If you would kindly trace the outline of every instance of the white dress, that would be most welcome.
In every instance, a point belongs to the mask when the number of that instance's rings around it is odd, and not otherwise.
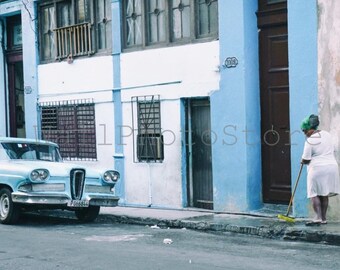
[[[338,165],[334,156],[334,148],[331,136],[328,132],[324,131],[318,131],[306,139],[303,152],[302,159],[306,160],[310,160],[310,162],[307,166],[307,197],[310,198],[318,196],[332,196],[336,195],[340,193],[340,188],[339,169]]]

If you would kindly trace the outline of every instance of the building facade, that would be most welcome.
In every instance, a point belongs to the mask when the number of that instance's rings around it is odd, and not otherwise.
[[[287,204],[297,176],[304,140],[304,136],[299,128],[301,120],[308,114],[319,112],[323,128],[332,132],[339,150],[339,103],[338,48],[340,38],[325,31],[331,27],[336,31],[339,21],[335,15],[339,5],[336,1],[252,0],[219,1],[167,0],[80,0],[12,1],[0,1],[1,40],[0,59],[0,125],[0,135],[49,139],[59,143],[65,160],[82,162],[95,166],[113,166],[121,172],[122,180],[115,191],[121,198],[121,205],[180,209],[190,207],[230,212],[247,212],[259,209],[265,204]],[[294,215],[307,216],[310,212],[305,190],[306,182],[301,179],[294,202]],[[333,199],[330,210],[334,218],[340,217],[334,210],[340,206],[339,200]]]

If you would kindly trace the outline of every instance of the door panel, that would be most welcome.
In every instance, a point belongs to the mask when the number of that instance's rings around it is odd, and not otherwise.
[[[197,100],[191,100],[189,107],[191,118],[191,140],[189,153],[192,152],[192,167],[190,168],[192,177],[191,186],[190,188],[192,193],[189,199],[193,204],[190,206],[207,209],[213,209],[213,196],[212,173],[211,141],[210,109],[210,103],[208,99],[199,99]]]
[[[25,105],[24,82],[22,50],[22,36],[21,15],[15,15],[7,18],[6,20],[7,28],[6,26],[7,38],[7,48],[6,55],[8,75],[8,92],[10,130],[10,136],[15,137],[26,137],[25,126]]]
[[[288,37],[286,17],[288,11],[283,7],[280,11],[274,10],[280,14],[274,21],[272,12],[259,11],[258,16],[258,22],[260,30],[259,38],[260,58],[261,118],[262,150],[262,168],[263,190],[263,201],[271,203],[275,202],[286,203],[289,201],[291,193],[290,141],[289,102],[288,53]],[[268,5],[264,6],[262,1],[260,1],[266,9],[271,8]],[[280,5],[282,5],[284,1],[280,1]],[[280,21],[276,21],[279,16]]]
[[[12,55],[8,57],[8,76],[9,98],[9,102],[10,106],[9,110],[10,122],[10,137],[26,137],[25,126],[25,117],[24,113],[25,109],[25,97],[24,93],[23,70],[23,64],[21,55]]]

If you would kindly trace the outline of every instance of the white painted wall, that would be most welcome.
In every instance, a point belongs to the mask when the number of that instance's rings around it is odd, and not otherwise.
[[[121,61],[122,76],[121,81],[123,88],[178,81],[182,84],[171,87],[171,91],[162,88],[156,89],[154,87],[124,91],[123,90],[122,97],[124,101],[132,95],[161,94],[163,98],[170,99],[176,99],[180,97],[201,96],[207,96],[210,92],[218,89],[219,76],[219,72],[218,68],[219,64],[218,41],[180,46],[126,53],[122,54]]]
[[[150,205],[158,207],[182,208],[182,173],[181,146],[180,98],[187,97],[209,96],[212,91],[219,90],[219,74],[218,70],[219,60],[219,41],[181,46],[125,53],[121,57],[121,73],[123,112],[123,124],[132,127],[131,96],[160,95],[161,103],[161,122],[162,130],[172,131],[164,133],[164,143],[169,144],[164,147],[165,160],[161,163],[133,163],[133,157],[133,137],[129,127],[123,128],[123,135],[125,162],[125,200],[127,204],[136,205]],[[153,85],[152,86],[130,89],[130,87],[142,86]],[[166,85],[156,85],[154,84],[170,83]]]
[[[103,56],[99,57],[93,57],[81,59],[76,58],[72,64],[69,64],[65,61],[49,64],[39,65],[38,69],[39,87],[39,95],[38,102],[45,102],[82,99],[93,99],[95,104],[97,143],[97,154],[98,162],[83,162],[90,166],[109,168],[113,168],[114,140],[114,114],[112,98],[113,80],[113,68],[111,56]]]
[[[125,53],[121,57],[121,79],[122,85],[123,119],[122,140],[124,144],[125,178],[125,203],[133,205],[149,205],[176,208],[182,208],[181,133],[180,118],[180,98],[187,97],[209,96],[212,91],[218,90],[219,84],[218,60],[219,46],[218,41],[166,48]],[[71,65],[65,61],[58,63],[40,65],[38,69],[39,87],[39,102],[94,98],[96,107],[97,146],[98,162],[87,162],[89,166],[113,167],[114,141],[114,112],[112,100],[113,76],[112,57],[94,57],[84,59],[76,59]],[[164,149],[165,160],[161,163],[133,163],[133,136],[131,132],[132,121],[131,96],[160,95],[161,103],[162,129],[172,131],[164,133],[164,141],[169,144]],[[165,85],[156,84],[170,83]]]
[[[73,94],[77,96],[80,92],[92,91],[88,96],[92,96],[93,92],[98,92],[105,90],[107,91],[112,89],[113,85],[113,75],[112,56],[101,56],[103,57],[76,58],[72,64],[69,64],[65,61],[49,64],[39,65],[38,69],[39,75],[39,87],[40,95],[42,98],[47,95],[53,95],[57,94],[59,95]]]
[[[336,0],[318,0],[319,18],[318,41],[318,76],[319,98],[319,107],[321,128],[330,131],[333,137],[336,149],[336,157],[339,164],[340,164],[340,49],[340,1]],[[329,216],[333,219],[340,220],[340,196],[337,196],[330,199]]]

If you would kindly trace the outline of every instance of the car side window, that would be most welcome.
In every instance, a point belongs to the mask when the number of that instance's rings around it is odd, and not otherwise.
[[[28,152],[24,152],[21,156],[21,159],[23,159],[36,160],[37,159],[36,155],[36,151],[26,151]]]
[[[5,151],[7,151],[7,155],[11,158],[9,159],[17,159],[18,158],[17,153],[13,150],[9,149]]]
[[[16,145],[9,143],[3,143],[2,145],[1,143],[1,148],[0,150],[4,150],[6,154],[8,160],[9,159],[18,159],[19,157],[19,153],[17,147],[14,146]]]

